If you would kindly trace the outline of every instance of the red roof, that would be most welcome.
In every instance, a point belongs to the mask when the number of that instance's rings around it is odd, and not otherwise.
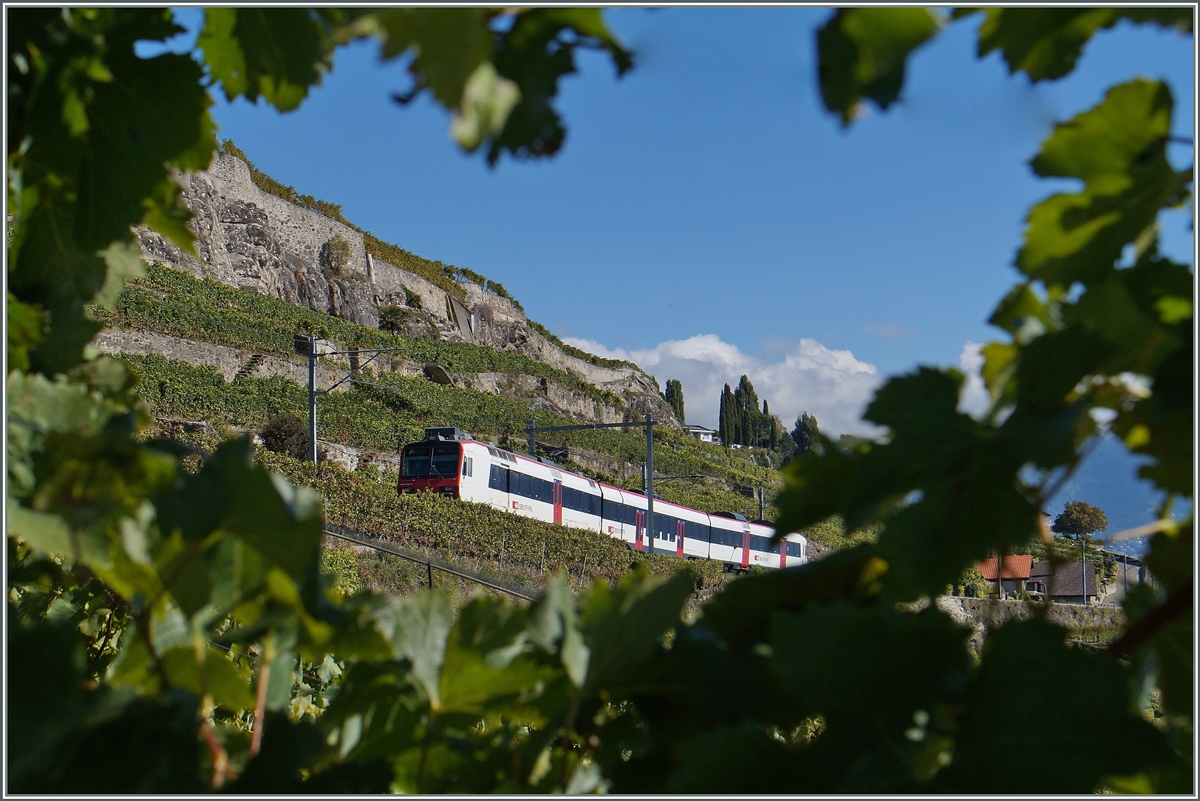
[[[1009,555],[1004,557],[1001,579],[1026,579],[1030,578],[1033,561],[1032,555]],[[997,577],[997,562],[996,557],[990,557],[978,566],[986,580],[995,581]]]

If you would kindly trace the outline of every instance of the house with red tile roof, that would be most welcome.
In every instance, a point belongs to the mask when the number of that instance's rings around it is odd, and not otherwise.
[[[995,587],[999,573],[1000,585],[1005,596],[1020,596],[1025,592],[1026,586],[1031,574],[1033,559],[1032,555],[1005,555],[998,569],[998,562],[996,557],[991,557],[979,564],[978,568],[991,587]]]

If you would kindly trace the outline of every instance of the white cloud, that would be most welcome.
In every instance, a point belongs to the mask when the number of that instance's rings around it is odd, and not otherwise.
[[[959,365],[966,378],[959,398],[958,410],[977,419],[983,417],[990,405],[990,394],[981,376],[981,370],[985,360],[981,352],[982,344],[969,341],[964,346],[959,357]]]
[[[719,397],[725,383],[735,386],[743,373],[749,377],[760,398],[768,401],[771,412],[778,415],[790,429],[800,413],[806,411],[816,416],[823,433],[834,438],[843,433],[866,435],[878,431],[877,427],[861,420],[861,414],[882,382],[874,365],[859,361],[850,351],[829,349],[812,339],[802,339],[783,354],[783,359],[769,360],[751,356],[711,333],[662,343],[653,348],[637,350],[611,349],[592,341],[576,338],[563,338],[569,344],[604,357],[630,360],[649,372],[664,386],[668,379],[677,379],[683,384],[687,422],[717,428]]]

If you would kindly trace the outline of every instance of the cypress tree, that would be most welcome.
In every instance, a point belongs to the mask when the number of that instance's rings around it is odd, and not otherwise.
[[[725,384],[720,398],[719,421],[719,434],[723,444],[727,446],[733,444],[735,435],[734,406],[733,394],[729,385]]]
[[[795,428],[792,433],[792,437],[796,445],[797,453],[810,452],[817,453],[819,445],[819,429],[816,417],[804,411],[797,419]]]
[[[682,385],[680,381],[673,379],[667,380],[666,390],[663,396],[666,401],[671,407],[676,418],[681,424],[685,423],[684,400]]]

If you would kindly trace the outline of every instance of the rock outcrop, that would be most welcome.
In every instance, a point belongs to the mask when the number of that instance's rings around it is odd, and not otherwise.
[[[567,353],[532,328],[521,308],[473,283],[463,283],[465,301],[415,273],[369,255],[361,232],[317,212],[302,208],[262,190],[253,183],[248,166],[238,157],[218,152],[207,170],[179,176],[185,202],[194,213],[190,224],[196,236],[197,259],[153,231],[138,229],[139,242],[146,258],[211,279],[327,313],[363,325],[376,327],[383,306],[408,306],[408,293],[420,298],[420,310],[409,308],[402,327],[407,333],[453,341],[465,341],[503,350],[514,350],[618,395],[630,411],[647,414],[675,428],[679,425],[651,377],[634,367],[603,367]],[[587,419],[608,422],[613,410],[597,408]],[[341,239],[338,259],[329,258],[332,244]],[[521,387],[519,396],[526,396],[532,387]],[[489,384],[481,373],[473,381]],[[562,408],[562,398],[547,404]]]

